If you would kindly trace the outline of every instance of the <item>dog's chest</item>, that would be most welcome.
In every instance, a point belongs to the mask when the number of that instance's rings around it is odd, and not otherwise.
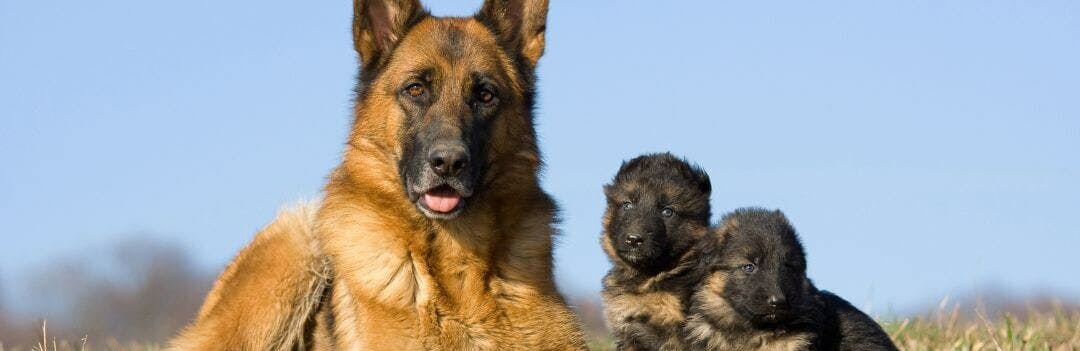
[[[504,349],[508,341],[524,341],[520,334],[523,326],[514,324],[523,312],[523,307],[531,304],[535,291],[529,284],[505,279],[500,272],[505,271],[504,263],[498,260],[481,260],[466,251],[446,250],[430,260],[418,260],[415,265],[425,267],[417,270],[417,299],[415,307],[420,317],[420,334],[425,336],[425,346],[429,349],[462,350],[491,350]]]
[[[679,324],[683,319],[683,309],[681,300],[675,293],[664,291],[655,291],[653,292],[637,293],[605,294],[604,301],[607,306],[607,317],[609,321],[616,324],[629,323],[641,323],[667,327]]]
[[[682,299],[676,294],[668,291],[631,292],[613,292],[609,291],[604,293],[605,317],[609,325],[623,344],[662,350],[677,350],[682,348],[678,333],[679,328],[684,318]]]
[[[811,334],[803,332],[782,332],[749,330],[740,328],[738,330],[721,328],[697,316],[692,316],[687,319],[686,326],[686,334],[691,340],[691,349],[696,350],[762,351],[787,351],[806,350],[811,344]]]

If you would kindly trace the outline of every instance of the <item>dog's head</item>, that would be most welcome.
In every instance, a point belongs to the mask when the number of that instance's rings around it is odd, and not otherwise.
[[[731,308],[743,318],[757,325],[774,325],[786,322],[797,316],[805,302],[810,283],[806,276],[806,263],[804,251],[795,231],[782,212],[751,208],[744,208],[725,215],[717,231],[716,240],[723,242],[707,250],[702,254],[709,277],[705,281],[722,282],[713,287],[714,291],[706,291],[701,293],[718,295],[710,298],[722,297]]]
[[[641,271],[654,272],[669,268],[705,233],[711,215],[709,201],[711,186],[708,175],[701,169],[668,153],[639,156],[623,164],[611,184],[605,185],[604,190],[607,200],[603,239],[605,248],[612,259],[623,262]]]
[[[478,14],[467,18],[439,18],[430,16],[417,0],[354,0],[354,41],[361,63],[356,126],[350,143],[355,146],[379,150],[395,163],[404,193],[426,217],[437,219],[450,219],[465,211],[471,199],[481,192],[490,174],[498,170],[498,160],[528,155],[529,161],[539,167],[532,117],[534,69],[543,51],[547,6],[547,0],[487,0]]]

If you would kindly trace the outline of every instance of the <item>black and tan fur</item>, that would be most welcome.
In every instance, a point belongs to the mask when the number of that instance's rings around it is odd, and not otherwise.
[[[700,261],[698,268],[705,277],[692,297],[683,333],[691,350],[897,350],[890,339],[872,319],[835,295],[825,291],[819,291],[806,276],[805,253],[794,229],[781,212],[746,207],[726,215],[714,234],[702,241]]]
[[[171,343],[175,349],[263,350],[292,348],[329,350],[584,350],[583,332],[553,283],[552,250],[556,206],[537,181],[541,164],[533,122],[535,68],[544,48],[547,0],[487,0],[476,17],[438,18],[430,16],[416,0],[355,0],[353,37],[360,64],[354,123],[340,166],[331,173],[321,204],[312,215],[283,214],[236,257],[212,289],[196,321]],[[452,208],[432,207],[434,196],[454,199]]]
[[[603,224],[602,244],[613,266],[603,281],[603,298],[605,315],[608,326],[613,330],[618,350],[680,350],[679,332],[684,316],[683,311],[691,289],[697,279],[689,274],[695,261],[692,248],[707,231],[710,218],[709,200],[711,189],[709,177],[705,172],[681,159],[665,153],[640,156],[623,164],[611,184],[604,186],[607,203]]]

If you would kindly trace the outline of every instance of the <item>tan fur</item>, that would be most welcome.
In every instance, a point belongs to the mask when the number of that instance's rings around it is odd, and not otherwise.
[[[537,175],[541,164],[530,121],[524,117],[530,112],[524,97],[529,84],[491,30],[472,18],[428,18],[410,27],[406,36],[397,31],[368,33],[366,22],[358,22],[354,35],[363,63],[385,65],[356,104],[355,120],[341,165],[331,174],[315,219],[303,222],[303,229],[272,226],[258,235],[220,277],[195,323],[172,342],[176,349],[227,349],[264,350],[291,347],[325,350],[585,350],[584,333],[554,284],[552,261],[555,205],[540,187]],[[405,195],[398,166],[403,154],[405,118],[395,98],[401,83],[420,64],[434,68],[439,76],[453,82],[477,70],[501,75],[508,91],[500,95],[502,115],[491,123],[486,177],[482,179],[483,191],[468,199],[468,210],[452,220],[433,220],[424,216]],[[543,50],[542,21],[540,31],[524,38],[520,53],[532,67]],[[439,52],[447,30],[463,32],[459,53],[464,59],[450,60]],[[415,0],[369,5],[400,18]],[[441,94],[462,94],[461,88],[448,83]],[[391,42],[400,40],[391,52],[379,53]],[[306,267],[328,261],[329,274],[324,278],[324,266]],[[294,215],[286,213],[274,223],[286,221]],[[544,20],[533,15],[525,21]]]
[[[581,349],[585,346],[579,326],[555,288],[552,275],[553,204],[539,187],[536,175],[540,162],[534,150],[523,149],[513,143],[515,136],[528,128],[521,119],[500,119],[492,129],[493,151],[489,174],[497,175],[485,180],[484,188],[492,190],[471,200],[469,212],[451,221],[433,221],[421,216],[402,192],[396,166],[401,153],[401,116],[392,106],[396,79],[375,80],[366,99],[358,104],[357,120],[343,164],[332,176],[326,189],[327,195],[318,216],[320,242],[334,265],[332,304],[335,314],[348,317],[334,320],[338,348],[393,349],[499,350]],[[447,75],[467,73],[465,68],[440,59],[430,51],[436,49],[437,32],[453,25],[478,40],[466,47],[466,55],[479,58],[469,63],[499,71],[512,70],[510,59],[499,51],[492,35],[474,21],[456,19],[426,20],[416,25],[395,52],[383,76],[404,76],[410,60],[435,60]],[[523,83],[508,75],[514,89],[520,89]]]
[[[685,319],[681,301],[675,294],[668,292],[648,292],[640,293],[603,294],[605,322],[613,328],[632,328],[637,325],[629,322],[639,322],[662,328],[678,329]],[[681,343],[675,335],[665,342],[661,350],[680,350]]]
[[[687,317],[685,328],[685,334],[689,340],[707,340],[706,350],[755,351],[783,351],[806,350],[810,345],[810,335],[805,333],[781,333],[761,331],[755,332],[749,332],[741,327],[744,323],[736,320],[738,314],[722,296],[722,291],[726,277],[724,272],[716,272],[706,278],[705,283],[692,297],[693,302],[710,310],[713,314],[728,317],[720,320],[708,320],[702,316],[693,314]],[[740,328],[739,332],[735,333],[729,332],[734,328]]]
[[[650,323],[655,323],[659,325],[669,325],[681,323],[684,317],[682,303],[674,293],[665,291],[655,291],[654,286],[658,282],[690,267],[683,265],[671,271],[659,273],[633,289],[622,289],[602,294],[606,323],[610,326],[615,326],[629,320],[648,319]],[[613,260],[617,260],[617,255],[608,237],[604,234],[601,238],[602,249]],[[603,217],[602,226],[606,228],[611,219],[610,210]],[[605,286],[617,286],[616,282],[610,281]],[[608,276],[605,280],[614,279]]]
[[[685,321],[684,304],[679,295],[683,292],[662,289],[658,286],[665,280],[692,269],[696,252],[691,251],[684,255],[679,264],[671,269],[657,274],[636,286],[627,286],[616,281],[615,277],[609,275],[604,278],[604,290],[601,295],[604,308],[604,314],[606,325],[618,334],[632,334],[635,329],[645,327],[673,330],[679,330]],[[682,350],[684,346],[679,335],[672,334],[663,341],[660,350],[669,351]],[[607,235],[601,235],[601,247],[613,262],[618,262],[617,254]],[[602,221],[602,228],[608,228],[612,216],[611,211],[606,211]],[[704,231],[698,235],[705,235]]]
[[[282,211],[273,222],[257,234],[253,241],[238,254],[221,275],[208,295],[194,323],[173,340],[170,349],[183,350],[206,349],[229,350],[264,350],[288,348],[292,345],[306,343],[302,332],[310,314],[317,307],[329,273],[329,267],[319,251],[313,234],[315,205],[303,204],[294,209]]]

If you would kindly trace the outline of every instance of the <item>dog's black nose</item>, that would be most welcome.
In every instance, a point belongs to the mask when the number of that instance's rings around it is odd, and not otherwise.
[[[773,295],[769,297],[767,301],[770,307],[779,308],[786,307],[787,301],[785,296],[779,295]]]
[[[640,235],[634,234],[629,234],[626,238],[626,242],[631,245],[635,246],[639,246],[640,245],[644,242],[644,238]]]
[[[431,168],[437,175],[444,176],[458,176],[468,164],[469,160],[468,154],[462,148],[456,147],[435,147],[429,154],[428,160]]]

